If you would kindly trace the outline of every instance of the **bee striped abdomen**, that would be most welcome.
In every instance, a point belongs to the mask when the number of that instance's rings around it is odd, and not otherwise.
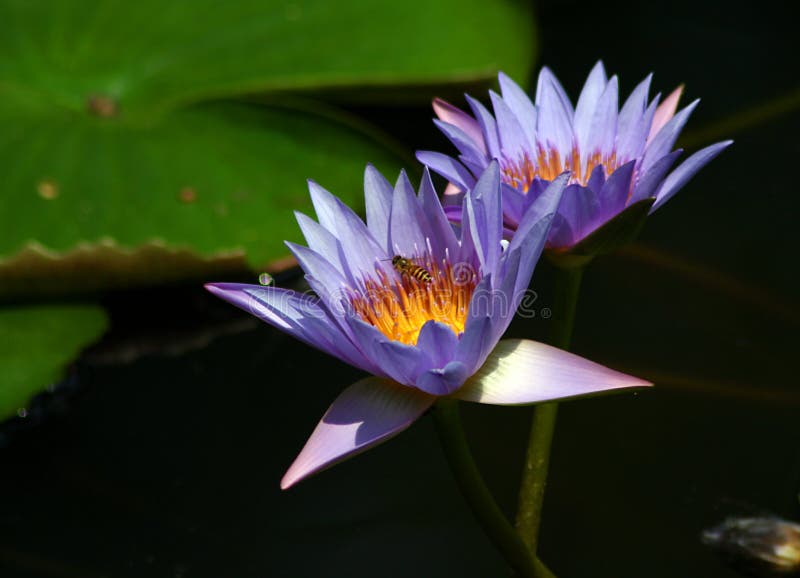
[[[391,261],[393,266],[399,273],[408,275],[424,283],[430,283],[432,278],[428,270],[421,266],[414,263],[414,262],[399,255],[395,255]]]

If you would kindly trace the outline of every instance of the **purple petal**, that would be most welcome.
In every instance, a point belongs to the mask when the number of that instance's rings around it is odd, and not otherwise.
[[[309,185],[312,201],[317,212],[320,224],[336,236],[339,240],[343,254],[342,262],[346,268],[345,272],[350,280],[354,280],[374,273],[376,260],[387,259],[386,248],[378,244],[365,224],[350,208],[317,184],[312,181]]]
[[[469,136],[458,127],[435,119],[434,123],[439,129],[455,146],[461,154],[471,159],[476,163],[485,162],[489,160],[485,152],[477,147],[477,145],[471,140]]]
[[[666,124],[674,117],[677,106],[684,89],[684,85],[680,85],[659,105],[655,112],[648,136],[647,141],[651,142]]]
[[[559,400],[620,389],[646,387],[652,384],[644,380],[615,371],[565,351],[535,341],[514,339],[501,341],[478,372],[454,395],[460,399],[481,403],[503,405],[520,405]]]
[[[548,68],[544,66],[539,75],[535,103],[538,109],[537,142],[550,145],[556,147],[563,158],[571,153],[573,145],[573,126],[572,122],[574,114],[571,103],[559,82]]]
[[[295,216],[298,224],[309,248],[319,254],[339,271],[344,271],[346,266],[341,262],[340,246],[338,239],[327,229],[309,217],[302,213],[296,211]]]
[[[417,151],[416,156],[417,160],[458,187],[463,191],[471,189],[475,183],[475,179],[466,168],[453,158],[438,152],[428,151]]]
[[[390,255],[397,254],[409,257],[419,256],[427,251],[427,236],[423,229],[424,215],[418,202],[413,187],[404,171],[402,171],[395,186],[392,202],[390,221],[390,243],[388,250]]]
[[[617,137],[617,151],[620,159],[636,158],[643,149],[650,126],[644,122],[644,115],[647,108],[647,101],[652,75],[651,73],[638,85],[627,99],[619,113]]]
[[[537,124],[537,112],[535,107],[526,93],[508,76],[501,72],[498,76],[500,86],[503,99],[515,116],[527,138],[527,144],[528,150],[535,151],[536,147],[535,131]]]
[[[420,199],[423,212],[427,221],[433,253],[432,257],[438,260],[443,259],[448,251],[451,256],[457,253],[458,242],[452,226],[449,222],[433,186],[428,169],[425,166],[420,186]]]
[[[278,288],[253,285],[226,283],[218,283],[205,285],[210,292],[258,318],[304,342],[366,371],[373,372],[375,367],[351,342],[348,336],[328,317],[328,313],[320,307],[316,299],[288,290]]]
[[[534,151],[530,147],[528,139],[516,116],[506,102],[495,91],[490,91],[490,96],[497,123],[500,145],[503,156],[515,160],[520,160],[528,150]]]
[[[301,452],[281,481],[281,488],[286,489],[308,476],[367,449],[390,438],[406,429],[432,405],[436,398],[414,389],[395,384],[370,376],[350,386],[335,400],[317,426]]]
[[[513,312],[507,314],[506,318],[491,317],[493,306],[491,289],[488,282],[480,291],[483,281],[490,278],[485,276],[476,291],[470,304],[470,316],[457,347],[455,360],[463,364],[467,369],[467,374],[471,375],[480,367],[495,344],[493,337],[493,322],[498,324],[505,323],[506,328],[510,322]],[[473,305],[476,310],[482,309],[483,315],[473,315]]]
[[[365,203],[367,224],[368,228],[381,246],[389,247],[389,217],[391,212],[392,196],[393,191],[390,183],[373,165],[367,165],[364,176]]]
[[[338,269],[321,255],[310,248],[287,241],[286,245],[297,260],[306,275],[306,278],[313,289],[325,303],[329,309],[335,313],[343,311],[341,301],[345,294],[344,289],[352,283],[342,271]]]
[[[433,395],[447,395],[460,388],[469,376],[468,370],[464,364],[456,361],[447,363],[443,368],[436,368],[425,371],[417,378],[417,387],[424,392],[428,392]]]
[[[515,229],[517,228],[522,219],[528,196],[505,183],[501,183],[501,188],[503,215],[504,226],[509,226]]]
[[[675,142],[689,117],[700,101],[696,100],[683,109],[672,118],[656,135],[653,139],[648,142],[642,161],[641,169],[644,173],[651,167],[653,163],[670,152]]]
[[[618,112],[618,78],[613,75],[598,101],[592,118],[588,136],[586,150],[580,150],[583,161],[591,154],[598,151],[605,155],[613,153],[616,143]]]
[[[606,182],[598,196],[600,207],[596,218],[593,222],[594,227],[604,224],[607,220],[620,212],[626,205],[631,189],[631,181],[636,163],[633,159],[615,170]]]
[[[482,130],[490,158],[499,158],[501,153],[496,121],[483,104],[468,95],[464,95],[473,112]]]
[[[462,130],[476,145],[485,155],[488,152],[484,141],[481,127],[476,119],[473,118],[460,109],[441,99],[435,98],[433,101],[433,108],[438,118],[444,122],[455,126]]]
[[[416,345],[429,359],[429,366],[435,368],[442,368],[450,361],[454,358],[455,353],[458,343],[458,338],[452,329],[448,326],[442,323],[431,320],[426,323],[422,328]]]
[[[542,231],[539,223],[543,218],[556,212],[561,202],[570,178],[570,173],[566,172],[555,178],[526,210],[522,220],[507,250],[513,250],[521,246],[528,236],[533,235],[538,238]]]
[[[654,196],[659,187],[662,183],[667,173],[674,163],[677,158],[683,153],[682,149],[678,149],[656,161],[647,172],[641,176],[635,186],[628,203],[629,205]]]
[[[607,82],[607,76],[602,61],[598,61],[593,68],[588,76],[580,95],[575,109],[574,122],[574,130],[579,149],[580,151],[588,150],[588,139],[595,111],[601,96],[606,88]]]
[[[346,323],[352,332],[360,350],[381,369],[379,374],[407,386],[415,386],[417,376],[422,367],[423,354],[416,347],[404,344],[398,341],[391,341],[380,331],[372,325],[365,322],[359,317],[352,315],[345,318]]]
[[[657,209],[665,203],[675,194],[703,167],[733,142],[729,140],[714,144],[695,153],[687,159],[672,172],[664,182],[663,186],[657,195],[657,199],[650,211],[651,213]]]
[[[494,272],[500,256],[503,223],[500,186],[500,174],[497,162],[493,161],[480,177],[473,190],[467,196],[467,212],[474,245],[484,274]]]

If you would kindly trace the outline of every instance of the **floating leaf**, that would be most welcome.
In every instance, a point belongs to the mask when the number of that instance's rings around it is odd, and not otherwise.
[[[0,420],[10,417],[26,407],[32,396],[58,380],[62,375],[66,365],[77,356],[80,351],[99,337],[106,328],[107,320],[102,307],[90,305],[46,305],[0,309],[0,333],[3,337],[3,346],[0,350],[0,365],[2,372],[0,379]]]

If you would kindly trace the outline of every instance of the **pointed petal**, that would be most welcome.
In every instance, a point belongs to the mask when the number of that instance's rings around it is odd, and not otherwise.
[[[488,152],[483,137],[481,127],[478,121],[460,109],[445,101],[436,97],[433,101],[433,108],[438,118],[444,122],[455,126],[462,130],[476,145],[485,154]]]
[[[230,283],[206,284],[207,289],[213,294],[308,344],[366,371],[373,372],[374,366],[352,343],[349,338],[321,307],[317,299],[288,290],[272,287]]]
[[[471,138],[458,127],[438,120],[434,119],[434,123],[445,136],[451,141],[461,154],[471,159],[477,163],[488,161],[487,154],[474,143]]]
[[[570,172],[565,172],[555,178],[526,210],[522,220],[507,250],[511,251],[521,246],[527,236],[531,235],[538,236],[542,234],[540,222],[543,218],[556,212],[561,202],[570,178]]]
[[[582,159],[586,159],[590,154],[598,151],[606,155],[610,154],[615,150],[618,116],[618,78],[614,75],[610,80],[598,101],[591,121],[586,150],[580,150]]]
[[[489,158],[500,158],[500,146],[496,122],[494,118],[483,104],[468,95],[464,95],[480,126],[484,136]]]
[[[652,79],[652,73],[636,86],[620,110],[618,121],[617,144],[618,155],[622,159],[634,158],[643,148],[650,127],[645,126],[640,131],[637,126],[644,121],[644,115],[648,105],[647,103],[650,84]]]
[[[506,102],[495,91],[490,91],[490,96],[497,123],[501,151],[504,157],[514,160],[519,160],[528,150],[530,145],[527,137],[518,119]],[[532,150],[527,154],[532,155]]]
[[[676,193],[703,167],[733,142],[729,140],[712,145],[697,152],[688,158],[671,173],[664,182],[663,186],[657,195],[657,199],[650,211],[651,213],[668,201]]]
[[[655,112],[647,139],[648,143],[653,140],[662,128],[673,118],[684,89],[684,85],[680,85],[659,105]]]
[[[430,363],[430,367],[441,368],[454,358],[456,348],[458,344],[458,338],[450,327],[442,323],[431,320],[426,323],[421,329],[417,343],[417,347],[429,358]]]
[[[498,263],[501,248],[500,243],[502,236],[502,212],[499,168],[497,162],[493,161],[481,176],[474,188],[467,196],[467,212],[470,222],[470,230],[484,274],[493,274]]]
[[[438,152],[430,151],[417,151],[416,156],[417,160],[458,187],[463,191],[471,189],[475,183],[475,179],[466,168],[453,158]]]
[[[606,182],[598,196],[600,208],[593,222],[593,228],[603,224],[609,219],[619,213],[626,205],[631,189],[631,181],[633,176],[636,160],[631,160],[613,172]]]
[[[389,235],[388,230],[392,199],[392,187],[388,180],[372,165],[367,165],[364,176],[365,203],[367,224],[368,228],[381,246],[389,247]]]
[[[438,198],[427,167],[425,166],[420,186],[420,199],[423,213],[427,221],[433,253],[432,257],[438,260],[442,259],[448,251],[452,256],[458,250],[458,240]]]
[[[527,145],[531,151],[536,151],[536,146],[535,132],[537,124],[537,112],[535,106],[523,89],[504,73],[500,72],[498,76],[500,86],[503,99],[515,116],[526,136]]]
[[[492,300],[493,295],[488,287],[479,286],[474,293],[470,306],[470,317],[467,322],[465,329],[458,344],[455,361],[462,363],[467,369],[467,374],[472,375],[483,363],[495,343],[493,337],[493,320],[491,316],[494,304]],[[500,323],[503,319],[495,318],[494,322]],[[513,312],[507,315],[508,324]]]
[[[537,142],[542,144],[556,147],[563,158],[571,152],[573,145],[573,111],[572,106],[566,94],[558,81],[548,67],[543,67],[539,75],[535,102],[538,112],[538,121],[536,134]]]
[[[575,109],[574,124],[574,129],[575,135],[578,145],[580,151],[588,150],[588,139],[595,111],[601,96],[606,89],[607,81],[607,76],[602,61],[598,61],[593,68],[588,76],[580,95]]]
[[[677,158],[682,154],[683,149],[677,149],[654,163],[647,172],[641,176],[635,186],[628,203],[630,205],[647,198],[653,197],[663,181],[667,173],[674,163]]]
[[[295,216],[298,224],[309,248],[319,254],[331,264],[335,268],[340,271],[344,271],[345,267],[341,260],[340,247],[338,239],[327,229],[306,215],[296,211]]]
[[[329,310],[335,313],[343,311],[342,299],[346,294],[345,289],[349,284],[348,280],[343,272],[339,270],[318,253],[307,247],[286,241],[285,244],[296,259],[306,275],[306,279],[311,287],[323,301]]]
[[[407,428],[433,404],[435,398],[412,388],[406,387],[370,376],[350,386],[335,400],[317,426],[303,449],[281,481],[281,488],[286,489],[308,476],[391,438]]]
[[[395,186],[393,194],[390,221],[390,244],[387,250],[390,255],[397,254],[409,257],[417,256],[427,251],[427,236],[423,227],[425,218],[417,199],[414,189],[405,172],[402,171]]]
[[[696,100],[676,114],[656,135],[653,139],[648,142],[642,161],[641,168],[642,173],[648,171],[653,163],[670,152],[679,135],[689,118],[689,117],[700,101]]]
[[[508,405],[520,405],[559,400],[620,389],[645,387],[653,384],[644,380],[615,371],[565,351],[535,341],[511,339],[501,341],[478,372],[459,390],[453,395],[463,400],[489,404]]]

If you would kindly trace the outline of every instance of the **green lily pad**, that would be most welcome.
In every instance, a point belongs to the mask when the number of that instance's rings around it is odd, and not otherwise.
[[[0,421],[12,416],[26,407],[32,396],[58,380],[62,375],[66,365],[78,355],[81,350],[96,340],[104,331],[107,325],[106,315],[101,307],[92,305],[45,305],[0,309],[0,333],[3,337],[3,346],[0,350],[0,365],[2,372],[0,379]]]
[[[372,161],[392,179],[402,164],[414,162],[409,152],[365,123],[301,95],[369,98],[376,91],[395,100],[417,89],[417,97],[431,98],[434,86],[491,81],[500,67],[525,80],[535,52],[529,3],[503,0],[489,6],[479,0],[410,3],[307,0],[193,0],[125,2],[110,0],[45,1],[11,0],[0,3],[0,201],[0,298],[61,294],[216,276],[248,267],[259,269],[287,254],[282,240],[298,238],[292,210],[310,210],[304,179],[312,177],[353,205],[361,205],[363,165]],[[245,96],[263,106],[219,102],[219,98]]]
[[[557,266],[565,268],[574,267],[581,267],[587,264],[596,256],[611,253],[619,247],[636,239],[644,226],[647,217],[655,199],[645,199],[631,205],[580,241],[575,245],[567,250],[547,250],[545,254],[550,261]]]
[[[39,117],[18,115],[19,108],[0,108],[0,165],[5,176],[1,194],[6,208],[0,212],[0,297],[39,295],[155,283],[242,269],[249,264],[254,270],[287,253],[283,239],[299,240],[293,210],[311,211],[305,180],[311,177],[357,207],[363,203],[363,169],[368,160],[396,177],[401,158],[371,138],[335,120],[299,111],[231,103],[202,105],[175,111],[152,125],[131,125],[111,119],[87,118],[59,113],[42,122]]]
[[[321,88],[380,87],[392,93],[398,86],[458,83],[493,79],[500,66],[515,78],[527,79],[535,48],[530,2],[501,0],[488,4],[481,0],[406,1],[318,0],[174,0],[170,2],[106,0],[46,1],[8,0],[0,4],[0,80],[3,90],[16,90],[37,100],[83,112],[91,95],[108,96],[125,115],[142,114],[184,103],[235,95],[281,91],[315,91]]]

